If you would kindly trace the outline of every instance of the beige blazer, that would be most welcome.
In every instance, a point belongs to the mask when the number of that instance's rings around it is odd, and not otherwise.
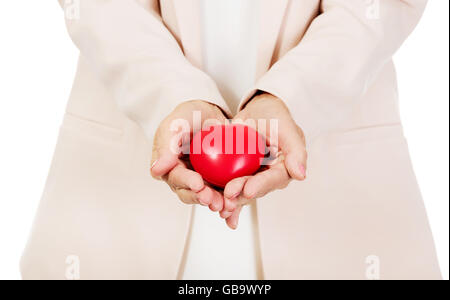
[[[265,279],[439,279],[440,274],[431,233],[423,204],[411,165],[399,117],[395,71],[391,58],[418,22],[426,4],[426,0],[263,0],[260,27],[257,78],[254,88],[236,104],[224,99],[211,78],[202,71],[200,0],[80,0],[79,14],[67,19],[68,32],[81,51],[79,66],[45,190],[21,264],[22,276],[27,279],[174,279],[182,277],[192,215],[192,207],[181,204],[165,184],[153,180],[148,173],[153,133],[161,120],[178,104],[188,100],[201,99],[218,105],[231,117],[234,113],[229,107],[241,107],[258,89],[274,94],[286,102],[296,120],[306,133],[310,157],[308,179],[257,201],[259,252]],[[73,261],[80,275],[73,276]]]

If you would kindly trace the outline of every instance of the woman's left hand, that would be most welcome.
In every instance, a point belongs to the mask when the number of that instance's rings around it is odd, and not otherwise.
[[[243,206],[249,204],[256,199],[260,198],[275,190],[286,188],[292,179],[302,181],[306,179],[307,154],[305,139],[302,129],[293,120],[287,107],[282,100],[272,95],[265,93],[257,96],[249,102],[243,110],[235,117],[233,121],[238,123],[243,122],[248,125],[249,120],[253,123],[261,134],[265,132],[265,137],[271,151],[276,151],[277,158],[269,165],[263,168],[256,175],[234,179],[226,185],[224,192],[224,207],[220,214],[222,218],[226,219],[227,225],[233,229],[237,228],[241,210]],[[278,123],[278,132],[275,134],[270,132],[270,121],[275,119]],[[258,120],[265,120],[265,124],[266,128],[258,128]]]

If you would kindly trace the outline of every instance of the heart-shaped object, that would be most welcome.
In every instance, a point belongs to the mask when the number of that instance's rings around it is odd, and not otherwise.
[[[208,182],[220,188],[224,188],[228,182],[235,178],[253,175],[260,167],[264,159],[265,147],[265,142],[258,132],[250,127],[239,124],[221,125],[211,126],[208,130],[203,130],[194,135],[190,149],[190,160],[194,170],[200,174]]]

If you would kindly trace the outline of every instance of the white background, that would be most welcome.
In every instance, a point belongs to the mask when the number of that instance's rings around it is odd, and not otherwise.
[[[30,230],[35,212],[43,189],[72,82],[76,69],[77,51],[66,33],[62,12],[56,0],[48,1],[23,0],[17,1],[0,1],[0,236],[0,279],[20,279],[18,264]],[[416,173],[422,190],[435,238],[444,278],[449,279],[449,97],[448,42],[449,0],[430,0],[426,13],[420,25],[396,56],[399,78],[402,115]]]

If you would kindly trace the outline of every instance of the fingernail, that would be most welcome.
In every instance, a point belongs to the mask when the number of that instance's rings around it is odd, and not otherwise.
[[[157,164],[158,160],[155,160],[152,164],[150,169],[151,171],[156,164]]]
[[[300,166],[300,172],[303,177],[306,178],[306,169],[304,165],[302,163]]]

